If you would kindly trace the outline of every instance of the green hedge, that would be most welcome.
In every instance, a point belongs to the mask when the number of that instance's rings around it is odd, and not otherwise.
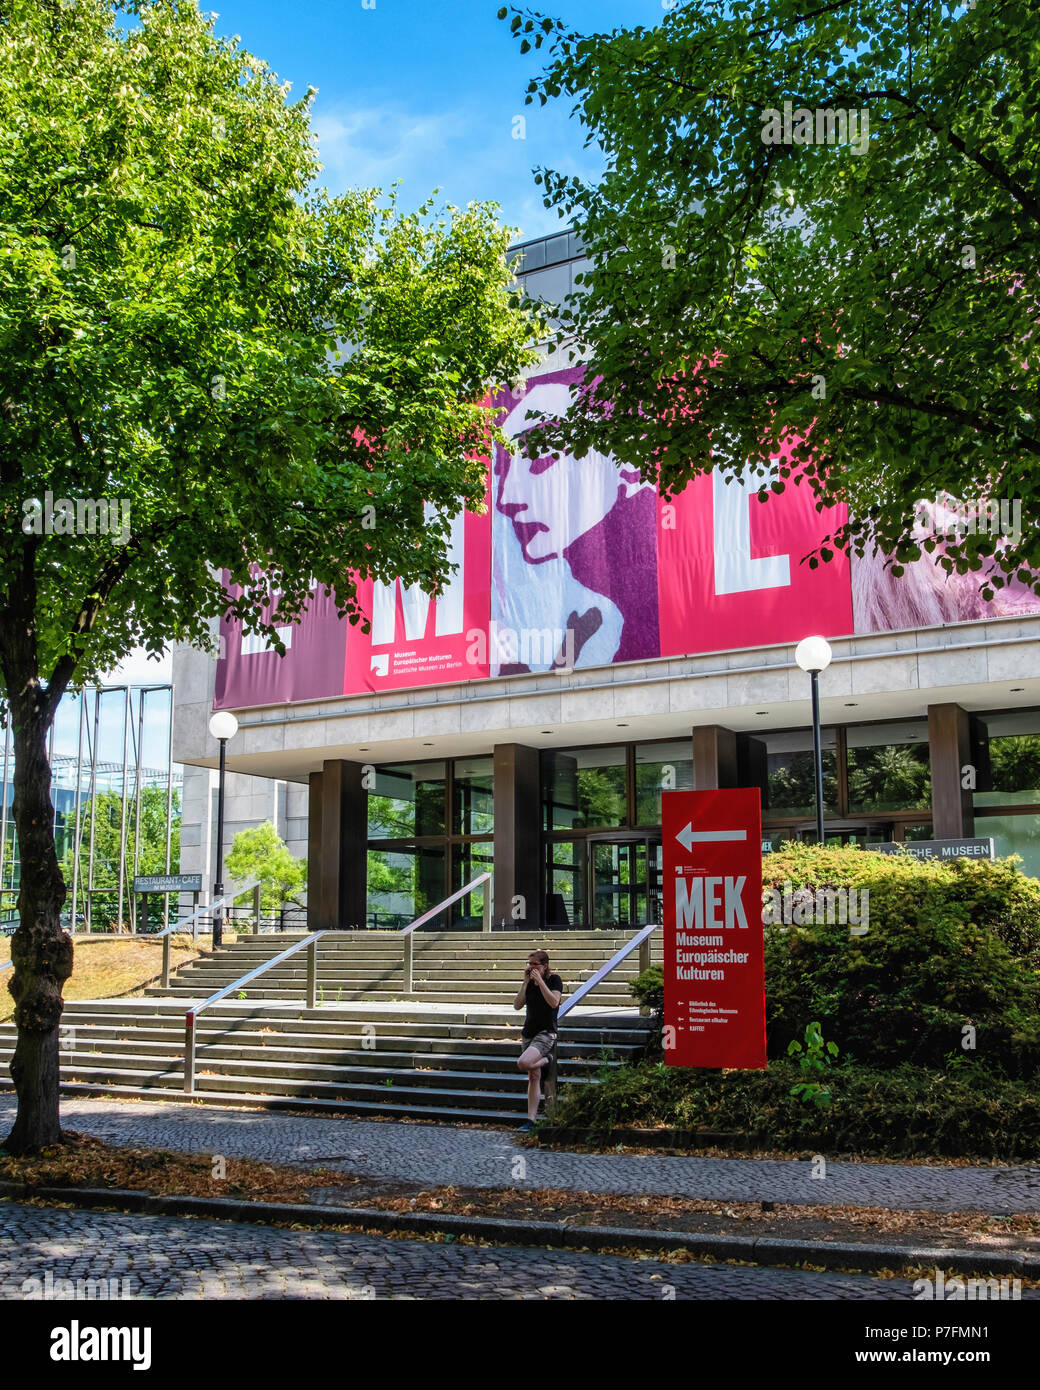
[[[1040,884],[1019,874],[1011,861],[925,861],[848,849],[826,850],[798,844],[765,858],[766,887],[869,891],[869,924],[865,936],[851,936],[848,925],[822,922],[765,929],[768,1046],[770,1057],[784,1056],[791,1039],[801,1039],[809,1022],[820,1020],[825,1038],[837,1043],[843,1055],[870,1067],[886,1068],[908,1063],[934,1068],[970,1058],[1013,1077],[1034,1076],[1040,1066]],[[974,1028],[974,1050],[964,1048],[967,1026]]]
[[[871,922],[890,924],[905,921],[948,920],[971,921],[994,932],[1011,954],[1040,971],[1040,882],[1019,872],[1017,856],[996,860],[919,860],[910,855],[879,854],[852,847],[821,849],[812,844],[786,843],[776,852],[763,857],[763,888],[781,888],[787,881],[798,887],[869,889]]]
[[[759,1148],[890,1157],[944,1156],[1007,1160],[1034,1159],[1040,1146],[1040,1098],[1028,1084],[996,1077],[977,1064],[965,1063],[945,1072],[906,1066],[884,1071],[846,1065],[830,1068],[823,1077],[832,1097],[824,1109],[791,1096],[791,1087],[807,1079],[795,1062],[776,1061],[765,1071],[720,1072],[669,1067],[662,1063],[647,1062],[620,1068],[597,1085],[563,1087],[554,1120],[539,1129],[549,1139],[554,1128],[585,1128],[607,1145],[615,1127],[642,1126],[739,1131]]]
[[[1016,871],[1013,861],[926,861],[861,851],[790,844],[764,859],[764,889],[868,891],[867,934],[851,936],[848,924],[822,922],[765,928],[767,1040],[769,1058],[785,1058],[790,1041],[803,1039],[807,1024],[820,1021],[826,1040],[836,1042],[843,1057],[879,1070],[909,1063],[935,1069],[972,1059],[1007,1077],[1035,1077],[1040,1070],[1040,885]],[[655,966],[635,980],[631,990],[641,1003],[659,1011],[663,994],[661,969]]]

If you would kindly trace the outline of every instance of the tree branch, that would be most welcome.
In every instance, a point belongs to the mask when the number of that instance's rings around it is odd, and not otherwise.
[[[1005,169],[993,160],[979,151],[970,150],[964,140],[951,129],[942,127],[923,107],[902,93],[891,89],[857,94],[863,103],[878,98],[888,99],[902,105],[919,117],[929,130],[942,138],[967,159],[988,173],[1020,206],[1036,223],[1040,224],[1040,204],[1027,190],[1015,181]]]

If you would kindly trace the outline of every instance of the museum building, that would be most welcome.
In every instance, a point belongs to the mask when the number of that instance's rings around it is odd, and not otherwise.
[[[450,904],[435,924],[460,929],[619,928],[661,920],[661,793],[670,790],[749,786],[761,789],[764,852],[787,839],[816,839],[809,679],[793,660],[796,643],[811,633],[828,638],[833,660],[820,677],[826,838],[842,845],[981,837],[1040,877],[1040,597],[1013,586],[985,604],[972,577],[948,577],[927,558],[896,579],[880,558],[837,558],[813,571],[801,561],[835,526],[836,516],[816,513],[808,488],[789,488],[760,505],[755,496],[779,460],[750,460],[745,480],[699,477],[673,500],[606,456],[540,461],[498,446],[488,466],[487,512],[457,517],[452,526],[453,581],[436,600],[403,586],[366,583],[358,592],[372,625],[367,634],[338,619],[331,601],[316,591],[301,623],[284,631],[284,658],[228,623],[219,629],[221,660],[183,647],[174,652],[174,757],[184,768],[181,869],[214,880],[216,746],[207,729],[214,708],[234,710],[239,730],[229,743],[226,836],[268,817],[309,865],[308,925],[400,928],[489,870],[493,877]],[[500,400],[505,435],[519,440],[534,411],[565,409],[581,371],[547,353],[523,385]],[[512,248],[530,292],[557,304],[585,259],[578,234],[567,232]]]

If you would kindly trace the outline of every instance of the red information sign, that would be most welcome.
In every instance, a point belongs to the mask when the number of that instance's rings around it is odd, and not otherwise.
[[[662,793],[664,936],[664,987],[665,1061],[674,1066],[724,1068],[764,1068],[766,1064],[760,791],[756,788]]]

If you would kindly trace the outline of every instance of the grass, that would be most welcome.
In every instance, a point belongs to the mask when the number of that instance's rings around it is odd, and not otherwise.
[[[75,941],[74,969],[62,992],[66,1001],[139,996],[147,986],[160,983],[162,964],[162,942],[153,938],[126,938],[108,939],[77,937]],[[189,935],[174,935],[171,945],[171,971],[200,955]],[[10,1021],[13,1013],[13,1004],[8,989],[11,972],[5,971],[0,977],[0,1022]],[[10,959],[10,937],[0,937],[0,964]],[[198,945],[203,951],[211,947],[211,937],[200,933]]]

